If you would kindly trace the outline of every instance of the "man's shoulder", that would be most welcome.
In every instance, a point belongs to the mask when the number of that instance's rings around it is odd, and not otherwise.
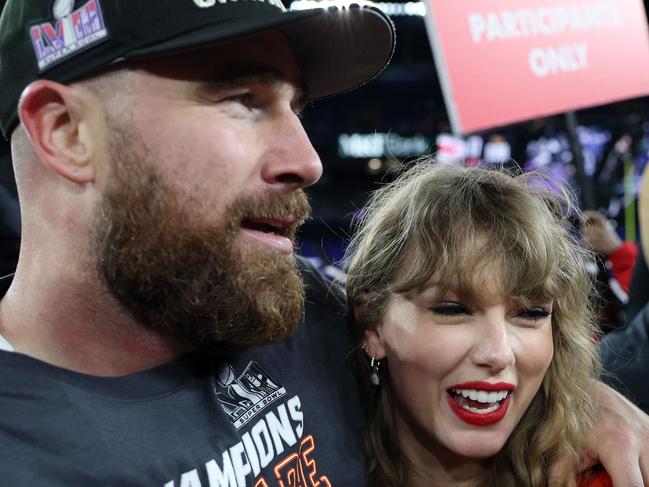
[[[345,295],[340,283],[327,277],[316,267],[312,261],[302,257],[297,257],[298,265],[305,284],[305,302],[303,319],[298,329],[282,346],[292,347],[295,342],[301,344],[298,348],[312,354],[317,350],[327,350],[329,354],[328,360],[343,360],[340,358],[347,355],[352,347],[351,335],[347,322],[347,315]]]
[[[37,386],[41,382],[49,378],[44,374],[42,369],[39,368],[38,361],[27,356],[16,352],[0,350],[0,369],[2,376],[2,381],[0,381],[0,392],[5,391],[10,387],[15,387],[19,388],[28,387],[31,385]],[[29,379],[29,382],[24,382]]]
[[[602,350],[603,358],[613,358],[622,352],[637,351],[645,348],[649,349],[649,336],[648,332],[649,324],[649,303],[647,303],[631,321],[628,325],[624,328],[608,334],[602,339]]]
[[[326,275],[316,266],[314,262],[304,257],[297,256],[298,267],[302,275],[305,286],[305,297],[307,306],[324,306],[327,312],[344,313],[346,305],[344,289],[340,280]]]
[[[8,430],[21,431],[26,424],[39,424],[57,415],[59,411],[66,409],[67,398],[61,383],[48,374],[44,367],[40,367],[38,361],[24,355],[14,352],[0,351],[0,373],[2,377],[0,385],[0,434],[3,438]],[[0,442],[4,441],[0,436]]]
[[[624,394],[628,396],[647,412],[649,412],[649,391],[646,387],[646,376],[649,369],[649,336],[648,332],[649,322],[649,302],[625,328],[611,333],[602,339],[600,350],[604,372],[603,380]]]

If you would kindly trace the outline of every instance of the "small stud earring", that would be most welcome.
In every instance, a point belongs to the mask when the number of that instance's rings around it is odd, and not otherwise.
[[[379,370],[380,364],[380,360],[376,360],[375,356],[372,356],[370,362],[370,366],[371,370],[370,377],[370,383],[374,386],[379,386],[380,384]]]

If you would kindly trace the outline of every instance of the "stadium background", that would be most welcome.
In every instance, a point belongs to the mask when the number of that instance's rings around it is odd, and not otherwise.
[[[575,171],[563,116],[544,118],[475,134],[471,137],[455,138],[449,134],[448,120],[422,14],[423,6],[419,3],[394,2],[382,5],[391,15],[397,30],[397,47],[392,63],[380,76],[360,90],[315,102],[304,111],[303,122],[325,166],[324,178],[315,186],[308,189],[314,209],[313,215],[302,230],[301,253],[325,263],[340,261],[353,216],[362,208],[370,191],[383,181],[390,180],[393,169],[424,154],[435,153],[446,162],[465,159],[528,169],[538,168],[566,181],[579,192],[574,176]],[[617,223],[617,231],[623,239],[636,240],[635,200],[638,176],[649,159],[649,97],[578,111],[579,135],[584,152],[586,174],[594,180],[596,207]],[[10,214],[17,202],[6,141],[0,140],[0,196],[5,207],[2,215]],[[0,235],[1,273],[11,268],[18,247],[10,236]],[[508,76],[505,69],[494,67],[494,76]]]

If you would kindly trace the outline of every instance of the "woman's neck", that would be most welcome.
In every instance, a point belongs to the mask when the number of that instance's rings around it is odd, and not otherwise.
[[[411,466],[408,477],[408,486],[415,487],[439,487],[452,485],[455,487],[479,487],[484,486],[487,477],[487,473],[484,466],[474,463],[468,463],[458,464],[450,468],[446,465],[439,463],[430,462],[426,464],[416,463],[410,460]]]
[[[397,418],[397,428],[403,452],[410,466],[408,476],[408,487],[429,487],[453,485],[459,487],[478,487],[484,485],[489,475],[489,460],[474,459],[457,455],[431,437],[423,438],[417,435],[401,420]]]

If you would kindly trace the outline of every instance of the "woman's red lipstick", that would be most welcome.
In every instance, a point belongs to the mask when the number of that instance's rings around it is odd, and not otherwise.
[[[463,421],[474,426],[486,426],[494,424],[502,420],[507,412],[511,397],[511,392],[515,389],[515,385],[503,382],[493,383],[482,381],[472,381],[451,386],[447,391],[446,398],[452,411]],[[507,396],[502,400],[498,402],[499,406],[495,410],[484,413],[480,413],[472,411],[462,406],[455,398],[457,395],[451,391],[455,389],[470,389],[487,392],[502,391],[508,391]]]

